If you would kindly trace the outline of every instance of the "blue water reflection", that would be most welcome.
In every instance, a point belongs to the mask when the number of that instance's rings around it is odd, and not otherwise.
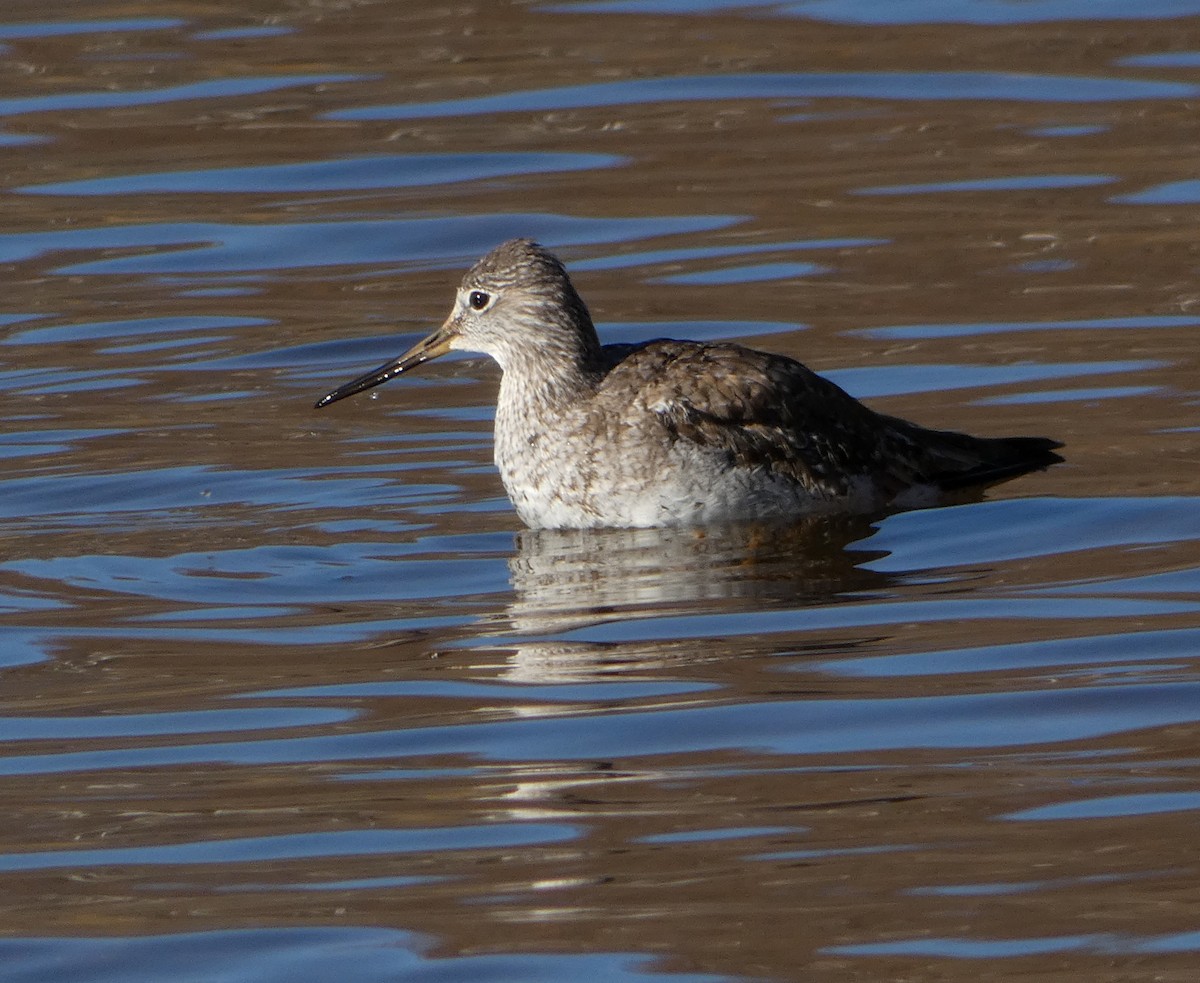
[[[74,110],[83,111],[157,105],[182,101],[243,97],[294,88],[361,81],[365,76],[341,73],[217,79],[155,89],[116,91],[67,92],[50,95],[0,98],[0,116],[5,116]]]
[[[518,235],[532,236],[552,246],[619,242],[726,228],[740,221],[739,217],[723,215],[629,218],[578,217],[549,214],[515,213],[429,219],[415,218],[249,225],[185,222],[0,234],[0,261],[15,262],[79,251],[145,247],[146,254],[68,263],[54,270],[64,276],[236,272],[406,262],[456,268],[506,239]]]
[[[565,979],[584,979],[601,983],[647,983],[663,979],[678,983],[722,983],[732,977],[687,973],[662,973],[649,956],[635,953],[470,955],[448,960],[425,954],[430,943],[415,933],[380,928],[326,926],[302,928],[268,928],[125,937],[0,939],[0,954],[12,983],[160,983],[164,979],[185,979],[200,965],[209,978],[253,980],[257,983],[322,983],[345,977],[350,966],[358,983],[448,983],[453,979],[507,983],[560,983]]]
[[[617,155],[552,153],[474,153],[470,154],[426,154],[386,155],[276,165],[172,171],[149,174],[135,174],[76,181],[31,185],[13,189],[15,193],[54,195],[111,195],[169,193],[280,193],[414,187],[526,175],[619,167],[625,160]]]
[[[896,195],[1030,190],[1092,187],[1113,183],[1118,179],[1110,175],[1084,175],[1032,175],[974,179],[913,184],[880,186],[855,189],[853,193],[863,195]]]
[[[1051,691],[1021,691],[891,699],[778,700],[763,704],[703,705],[684,709],[658,708],[653,713],[617,711],[595,716],[532,716],[497,722],[321,736],[152,747],[10,756],[0,759],[0,775],[13,776],[225,763],[241,765],[391,761],[440,755],[464,755],[480,762],[541,761],[550,748],[556,761],[568,762],[737,751],[789,756],[874,753],[907,749],[1000,749],[1091,740],[1151,728],[1195,723],[1200,682],[1064,687]],[[45,864],[48,858],[23,860],[24,854],[0,859],[0,863]],[[165,863],[171,851],[166,847],[137,849],[161,852]]]
[[[573,840],[578,832],[568,825],[526,823],[495,823],[473,827],[454,826],[423,829],[362,829],[145,846],[89,850],[74,849],[40,853],[0,854],[0,871],[32,871],[65,867],[74,868],[164,864],[230,864],[296,860],[314,857],[355,856],[433,851],[511,848]]]
[[[769,5],[770,14],[850,24],[874,25],[927,24],[960,24],[997,25],[1075,20],[1105,20],[1154,19],[1189,16],[1200,12],[1200,4],[1193,0],[1149,0],[1133,5],[1120,0],[916,0],[793,0]],[[762,11],[762,0],[580,0],[576,2],[551,4],[547,9],[562,12],[645,13],[695,15],[741,10]]]
[[[59,37],[80,34],[155,31],[183,27],[188,21],[177,18],[113,18],[100,20],[78,20],[12,23],[0,24],[0,39],[18,39]]]
[[[483,95],[467,99],[406,103],[339,110],[327,115],[341,120],[414,119],[498,113],[533,112],[655,103],[745,99],[793,100],[815,98],[856,98],[894,100],[985,100],[1084,103],[1196,97],[1200,87],[1188,83],[1140,79],[977,72],[813,72],[683,76],[645,79]]]

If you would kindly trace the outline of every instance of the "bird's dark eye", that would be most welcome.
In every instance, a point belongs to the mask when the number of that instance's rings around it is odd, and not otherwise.
[[[477,311],[484,309],[489,303],[491,299],[489,294],[483,291],[478,290],[474,290],[469,293],[468,302],[471,308]]]

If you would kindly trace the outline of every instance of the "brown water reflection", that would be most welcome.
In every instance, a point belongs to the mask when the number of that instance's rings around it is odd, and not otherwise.
[[[1200,651],[1195,209],[1199,11],[1148,3],[1137,20],[1087,20],[1084,5],[960,3],[964,23],[837,23],[832,3],[633,14],[581,4],[138,4],[12,2],[1,12],[4,302],[0,307],[0,717],[2,977],[30,981],[422,979],[900,979],[1191,980],[1194,975],[1197,655]],[[1067,442],[1068,463],[952,509],[766,529],[532,535],[519,529],[489,462],[495,369],[475,360],[440,363],[372,398],[314,415],[313,398],[441,320],[463,264],[509,234],[537,234],[566,256],[609,341],[668,334],[734,338],[799,357],[889,413],[979,433],[1047,433]]]

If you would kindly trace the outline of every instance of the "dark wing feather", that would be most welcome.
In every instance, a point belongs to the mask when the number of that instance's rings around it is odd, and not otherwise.
[[[853,477],[882,471],[882,456],[890,450],[879,441],[887,429],[882,418],[829,381],[789,358],[731,345],[707,345],[661,339],[630,351],[612,353],[614,360],[620,358],[600,388],[635,388],[672,440],[685,441],[725,456],[730,467],[763,468],[786,477],[818,495],[833,496],[845,494]],[[898,489],[909,482],[899,476]]]
[[[950,490],[997,482],[1063,460],[1052,449],[1061,445],[1042,437],[981,438],[955,432],[933,430],[870,410],[835,384],[789,358],[729,344],[711,345],[660,339],[641,346],[608,346],[604,351],[611,367],[600,388],[615,392],[639,392],[639,400],[653,413],[672,441],[685,441],[724,457],[729,467],[763,468],[796,482],[813,494],[826,497],[846,496],[856,479],[869,476],[877,492],[886,500],[914,485],[925,484]]]

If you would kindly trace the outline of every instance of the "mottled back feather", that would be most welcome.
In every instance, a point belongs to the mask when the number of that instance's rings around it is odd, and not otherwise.
[[[953,432],[935,431],[874,412],[833,383],[789,358],[732,344],[708,344],[662,339],[641,345],[606,346],[602,352],[612,366],[596,391],[603,404],[605,394],[625,394],[636,391],[672,441],[685,441],[724,456],[729,467],[761,468],[789,479],[823,498],[847,495],[857,479],[869,478],[884,498],[920,483],[948,490],[997,480],[1062,460],[1050,450],[1057,443],[1039,438],[977,438]]]

